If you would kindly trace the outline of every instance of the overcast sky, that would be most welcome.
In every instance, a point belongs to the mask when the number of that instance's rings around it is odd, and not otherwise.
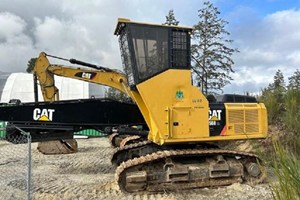
[[[92,0],[85,1],[81,0],[32,0],[28,1],[20,0],[0,0],[0,71],[7,72],[25,72],[28,60],[33,57],[37,57],[40,51],[44,51],[51,54],[67,58],[73,58],[121,70],[121,61],[117,37],[112,34],[118,17],[128,18],[132,20],[155,23],[164,23],[166,15],[170,9],[174,9],[176,18],[180,21],[180,25],[192,26],[198,22],[197,11],[202,8],[203,1],[199,0]],[[231,85],[225,88],[224,93],[234,93],[257,92],[270,83],[278,69],[282,70],[286,79],[300,68],[300,0],[216,0],[212,1],[221,13],[221,18],[229,22],[227,29],[231,34],[230,38],[234,40],[233,46],[241,51],[233,57],[235,62],[234,68],[236,72],[233,76],[234,80]],[[54,63],[61,63],[59,60]]]

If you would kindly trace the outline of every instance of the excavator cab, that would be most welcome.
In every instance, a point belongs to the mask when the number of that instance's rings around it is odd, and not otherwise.
[[[191,28],[172,26],[146,24],[133,22],[127,19],[119,19],[116,29],[114,34],[119,36],[119,41],[123,65],[123,69],[127,76],[127,80],[130,87],[134,87],[138,84],[143,82],[148,79],[169,69],[183,69],[190,70],[190,34],[192,30]]]

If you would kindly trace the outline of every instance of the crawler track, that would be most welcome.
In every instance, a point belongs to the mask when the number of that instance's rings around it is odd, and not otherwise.
[[[153,145],[157,146],[155,144],[148,140],[144,140],[146,141],[143,141],[127,145],[126,145],[122,147],[116,148],[115,152],[113,154],[111,159],[111,163],[117,166],[123,162],[133,158],[136,157],[143,155],[141,152],[142,151],[141,148],[146,147],[144,148],[152,152],[154,151],[150,149],[149,146]],[[146,152],[145,154],[147,154]]]
[[[141,137],[137,135],[132,135],[134,136],[129,136],[123,139],[120,144],[120,148],[123,148],[127,145],[134,143],[140,139],[142,139]]]
[[[256,164],[259,159],[255,154],[216,149],[186,149],[184,150],[170,150],[160,151],[123,162],[116,170],[116,178],[121,190],[125,192],[137,192],[141,191],[154,192],[162,192],[168,190],[179,190],[203,187],[229,185],[233,183],[247,181],[253,184],[259,183],[263,181],[265,177],[264,169],[259,168],[259,174],[257,174],[256,167],[252,168],[252,177],[246,169],[249,165],[260,167]],[[227,161],[218,163],[213,161],[215,157],[220,157],[221,156]],[[224,163],[228,163],[230,167],[227,171],[221,167]],[[171,160],[175,160],[174,164]]]

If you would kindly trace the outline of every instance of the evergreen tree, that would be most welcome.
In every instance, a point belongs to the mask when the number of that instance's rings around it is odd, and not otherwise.
[[[289,79],[289,83],[288,88],[291,89],[298,89],[299,91],[300,87],[300,70],[297,69],[292,76],[287,79]]]
[[[286,91],[286,87],[283,74],[281,71],[282,70],[278,70],[275,75],[274,78],[274,82],[270,85],[271,87],[271,91],[273,91],[274,96],[278,104],[280,104],[281,108],[280,108],[282,112],[284,109],[284,96]]]
[[[286,85],[284,79],[283,72],[282,74],[281,70],[277,70],[275,75],[273,79],[273,83],[270,83],[267,88],[267,90],[274,92],[272,93],[277,93],[281,95],[281,97],[286,90]]]
[[[273,123],[276,122],[280,121],[283,113],[285,109],[285,100],[284,98],[286,91],[285,83],[283,73],[279,70],[278,70],[275,75],[272,83],[269,84],[268,87],[262,90],[262,95],[261,99],[265,104],[268,110],[268,114],[269,122]]]
[[[174,11],[175,10],[171,9],[166,17],[166,22],[162,25],[172,25],[176,26],[179,24],[179,20],[178,22],[175,17]]]
[[[28,73],[32,73],[33,69],[34,69],[35,63],[37,59],[38,58],[32,58],[28,61],[27,66],[26,72]]]
[[[204,2],[204,8],[197,11],[200,21],[194,26],[193,37],[194,43],[191,49],[193,61],[193,69],[197,82],[202,81],[202,91],[204,87],[207,94],[208,93],[216,93],[220,91],[228,84],[233,80],[229,73],[234,73],[234,70],[232,68],[234,62],[231,57],[235,52],[238,52],[238,50],[230,47],[230,44],[234,41],[225,38],[231,34],[225,30],[225,26],[229,23],[219,17],[220,12],[218,10],[211,2]]]
[[[292,88],[288,90],[285,95],[285,102],[284,100],[285,111],[284,115],[283,120],[289,130],[299,135],[300,135],[300,125],[299,121],[300,117],[300,90],[295,88]],[[300,144],[300,139],[299,141],[299,146]],[[283,114],[281,113],[280,113],[281,115]]]

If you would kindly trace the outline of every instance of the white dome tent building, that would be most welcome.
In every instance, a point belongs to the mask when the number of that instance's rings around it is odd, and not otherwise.
[[[8,103],[12,99],[18,99],[22,102],[34,102],[34,92],[33,75],[26,73],[14,73],[10,74],[1,72],[0,77],[0,103]],[[82,99],[86,99],[91,97],[91,96],[95,97],[100,98],[104,97],[104,87],[100,85],[92,84],[82,81],[64,77],[55,76],[55,84],[59,91],[59,96],[60,100]],[[38,88],[39,97],[38,98],[39,101],[43,101],[43,99],[40,88]]]

